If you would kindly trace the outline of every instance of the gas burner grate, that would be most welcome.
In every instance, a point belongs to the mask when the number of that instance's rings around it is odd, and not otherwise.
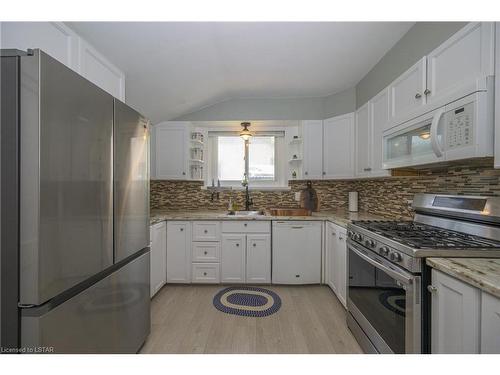
[[[419,249],[452,248],[456,249],[467,248],[500,248],[500,242],[476,236],[419,223],[408,221],[354,221],[353,224],[390,239],[411,247]]]

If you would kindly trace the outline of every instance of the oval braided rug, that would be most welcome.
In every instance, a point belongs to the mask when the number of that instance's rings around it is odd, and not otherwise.
[[[229,314],[253,317],[264,317],[273,314],[279,310],[281,306],[281,299],[276,293],[270,290],[256,287],[239,286],[237,287],[230,287],[223,289],[216,294],[213,299],[213,304],[218,310]]]

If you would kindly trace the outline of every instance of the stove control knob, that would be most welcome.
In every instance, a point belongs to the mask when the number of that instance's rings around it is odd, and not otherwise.
[[[356,234],[355,234],[353,238],[355,239],[353,240],[360,241],[362,240],[362,236],[358,233]]]
[[[402,257],[401,254],[400,254],[396,252],[392,252],[390,255],[390,260],[396,262],[400,262],[402,261]]]
[[[366,240],[365,243],[366,246],[369,247],[373,248],[377,245],[376,244],[373,240],[369,239],[371,240]]]
[[[389,248],[385,246],[384,246],[380,248],[379,249],[379,254],[386,257],[387,256],[389,255]]]

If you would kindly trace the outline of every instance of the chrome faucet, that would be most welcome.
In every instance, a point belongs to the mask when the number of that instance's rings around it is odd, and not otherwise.
[[[249,212],[250,206],[254,205],[253,204],[253,200],[254,199],[250,198],[249,191],[248,181],[245,176],[245,178],[242,182],[242,184],[245,188],[245,210]]]

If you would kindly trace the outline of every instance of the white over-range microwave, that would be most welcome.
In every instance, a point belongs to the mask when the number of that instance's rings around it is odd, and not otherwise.
[[[494,146],[493,97],[493,89],[487,89],[482,91],[478,91],[439,107],[393,128],[386,130],[383,134],[383,169],[389,169],[403,167],[418,166],[464,159],[493,156]]]

